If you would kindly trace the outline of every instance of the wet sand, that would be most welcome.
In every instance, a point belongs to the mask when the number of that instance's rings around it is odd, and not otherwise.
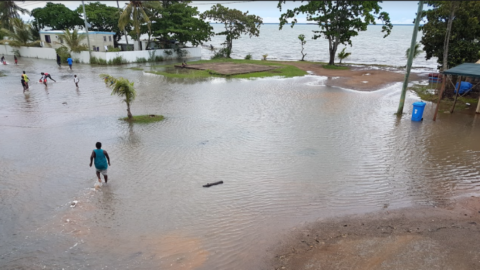
[[[336,70],[323,68],[321,64],[306,62],[280,62],[286,64],[290,64],[306,71],[311,71],[316,75],[330,77],[325,83],[326,86],[332,86],[361,91],[373,91],[382,89],[389,85],[398,82],[403,82],[404,78],[404,72],[396,71],[390,71],[383,69],[373,69],[370,67],[352,67],[348,70]],[[411,73],[409,77],[409,81],[414,81],[419,79],[419,74]]]
[[[316,222],[296,230],[284,238],[275,250],[272,269],[363,269],[367,270],[384,269],[480,269],[480,211],[480,198],[472,196],[468,198],[461,198],[441,207],[426,206],[393,210],[384,209],[380,212],[364,215],[352,216]]]

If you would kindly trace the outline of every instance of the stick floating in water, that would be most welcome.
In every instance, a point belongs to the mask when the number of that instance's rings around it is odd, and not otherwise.
[[[219,182],[209,183],[205,184],[207,185],[203,185],[203,187],[209,187],[214,185],[223,184],[223,181],[217,181]]]

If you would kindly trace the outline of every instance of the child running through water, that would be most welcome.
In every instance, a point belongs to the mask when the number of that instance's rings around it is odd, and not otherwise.
[[[25,84],[27,89],[29,89],[29,83],[28,85],[29,79],[27,75],[26,74],[24,70],[22,76],[24,78]]]
[[[74,74],[74,82],[77,88],[78,88],[79,79],[76,74],[75,76]]]
[[[27,89],[25,80],[23,74],[21,77],[21,81],[23,88],[23,93],[25,93],[26,89]]]
[[[92,165],[93,160],[95,160],[94,164],[96,169],[96,174],[98,178],[98,182],[101,183],[101,178],[100,174],[103,174],[105,182],[106,184],[108,180],[107,170],[108,166],[111,166],[110,161],[109,155],[108,154],[105,150],[101,149],[102,145],[101,142],[97,142],[96,145],[96,149],[93,150],[90,159],[90,168]]]
[[[51,74],[47,73],[41,72],[42,77],[40,78],[40,82],[43,82],[44,85],[47,86],[47,78],[49,78],[55,82],[57,82],[49,75]]]
[[[2,55],[1,60],[1,62],[4,64],[2,65],[7,65],[4,55]]]

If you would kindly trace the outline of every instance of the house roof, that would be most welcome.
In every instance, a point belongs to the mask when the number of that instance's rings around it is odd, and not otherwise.
[[[62,30],[49,30],[47,31],[41,31],[38,33],[43,34],[62,34],[65,32]],[[112,32],[94,31],[88,31],[89,35],[94,34],[109,35],[113,35],[116,33]],[[78,31],[79,34],[84,34],[87,32],[83,31]]]
[[[450,75],[457,75],[471,77],[480,77],[480,64],[470,63],[465,63],[455,67],[442,72],[443,74]]]

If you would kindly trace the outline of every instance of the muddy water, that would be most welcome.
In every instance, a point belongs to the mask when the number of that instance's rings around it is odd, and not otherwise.
[[[229,80],[222,79],[196,80],[167,79],[127,68],[74,65],[74,72],[57,68],[52,61],[21,59],[21,66],[1,66],[7,76],[1,78],[0,121],[0,268],[59,269],[266,269],[272,246],[281,234],[305,222],[339,215],[415,205],[443,205],[458,194],[474,193],[479,191],[480,120],[468,113],[442,114],[436,124],[431,119],[435,108],[428,103],[423,124],[410,122],[411,103],[418,99],[408,96],[405,116],[399,120],[393,115],[398,104],[399,85],[371,93],[324,87],[324,78],[313,76],[289,79]],[[147,125],[130,125],[117,119],[126,115],[126,107],[120,98],[111,95],[97,74],[103,72],[132,79],[139,93],[131,109],[134,114],[163,114],[165,121]],[[89,167],[89,157],[96,141],[101,141],[112,158],[109,185],[95,191],[95,170]],[[32,80],[29,94],[23,95],[18,75],[25,69]],[[51,83],[47,90],[37,82],[40,71],[50,72],[57,83]],[[203,189],[205,183],[223,180],[223,185]],[[80,76],[80,88],[75,90],[72,74]],[[79,200],[77,207],[69,207],[72,200]]]

